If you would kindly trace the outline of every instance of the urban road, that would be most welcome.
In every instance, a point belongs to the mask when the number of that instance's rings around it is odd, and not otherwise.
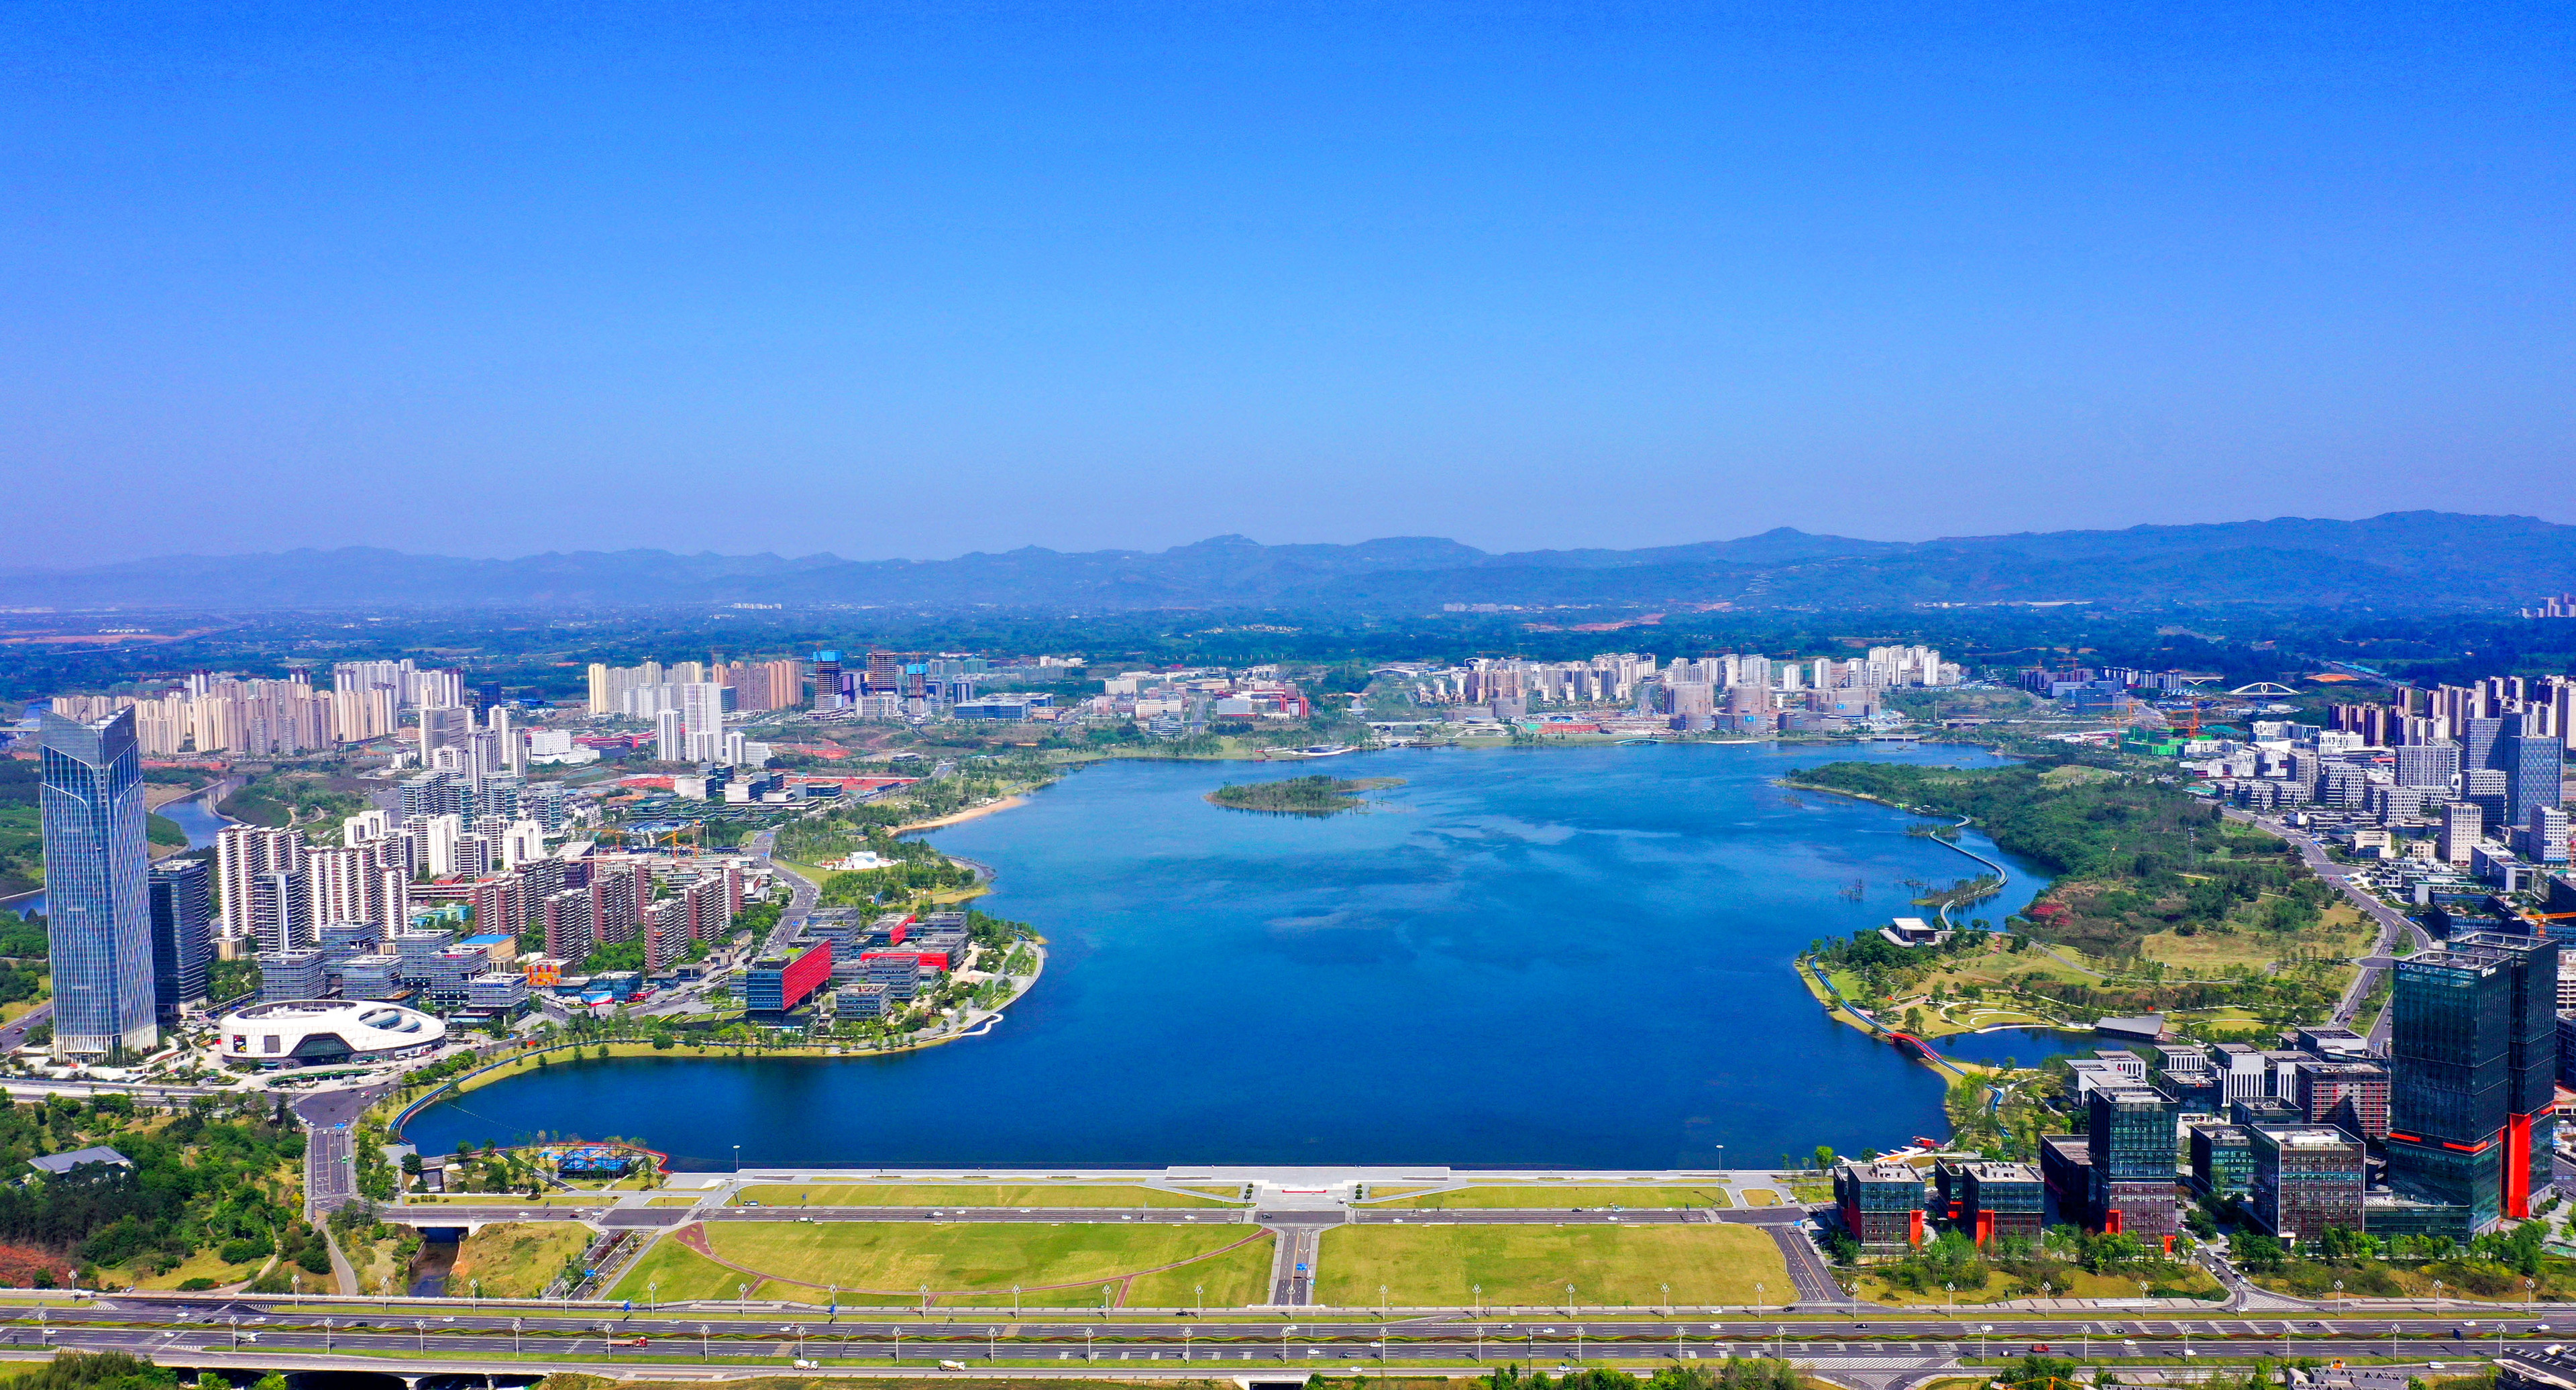
[[[1710,1317],[1648,1310],[1462,1314],[1313,1321],[1290,1309],[1264,1316],[1233,1310],[1186,1316],[1021,1319],[997,1309],[972,1320],[942,1309],[918,1317],[869,1308],[799,1317],[728,1310],[481,1308],[398,1300],[391,1310],[346,1299],[327,1306],[279,1299],[112,1295],[87,1309],[0,1307],[0,1352],[43,1355],[46,1348],[117,1349],[148,1355],[163,1364],[339,1365],[350,1369],[548,1371],[574,1364],[642,1371],[646,1366],[741,1371],[803,1359],[881,1374],[886,1366],[1013,1365],[1075,1375],[1233,1374],[1255,1379],[1284,1365],[1298,1372],[1359,1363],[1466,1372],[1498,1364],[1631,1363],[1781,1355],[1854,1383],[1891,1388],[1982,1358],[2014,1357],[2037,1350],[2094,1363],[2269,1357],[2388,1358],[2415,1365],[2481,1361],[2507,1350],[2537,1352],[2555,1336],[2547,1315],[2471,1323],[2460,1317],[2141,1318],[1898,1313]]]

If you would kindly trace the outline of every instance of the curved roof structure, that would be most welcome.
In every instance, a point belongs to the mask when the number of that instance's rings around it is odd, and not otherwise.
[[[302,1000],[259,1003],[225,1016],[219,1023],[220,1051],[226,1061],[290,1063],[316,1065],[371,1059],[434,1046],[445,1040],[445,1024],[434,1016],[397,1005],[372,1001]]]

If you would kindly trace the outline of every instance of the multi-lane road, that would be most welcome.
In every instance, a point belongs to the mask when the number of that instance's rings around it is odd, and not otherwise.
[[[1022,1320],[999,1309],[972,1319],[939,1309],[924,1317],[863,1308],[795,1315],[759,1312],[458,1307],[455,1303],[292,1305],[283,1300],[116,1297],[81,1312],[55,1311],[40,1325],[31,1309],[0,1309],[0,1348],[59,1346],[144,1352],[169,1365],[193,1354],[347,1355],[381,1367],[388,1352],[478,1368],[541,1364],[532,1358],[596,1358],[602,1363],[732,1363],[766,1359],[1033,1365],[1069,1371],[1129,1372],[1197,1366],[1246,1372],[1384,1360],[1414,1369],[1520,1362],[1642,1361],[1776,1355],[1830,1369],[1894,1376],[2041,1349],[2087,1361],[2273,1356],[2396,1357],[2412,1362],[2478,1362],[2504,1350],[2536,1351],[2562,1334],[2547,1314],[2473,1323],[2463,1316],[2244,1318],[2003,1317],[1970,1309],[1955,1317],[1914,1314],[1841,1317],[1560,1313],[1520,1310],[1389,1319],[1318,1318],[1300,1313]]]

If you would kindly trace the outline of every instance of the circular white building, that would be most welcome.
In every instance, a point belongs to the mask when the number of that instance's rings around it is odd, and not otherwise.
[[[219,1050],[224,1062],[237,1065],[282,1066],[327,1066],[383,1061],[433,1049],[445,1040],[445,1023],[430,1014],[388,1003],[369,1001],[302,1000],[259,1003],[224,1017],[218,1025]]]

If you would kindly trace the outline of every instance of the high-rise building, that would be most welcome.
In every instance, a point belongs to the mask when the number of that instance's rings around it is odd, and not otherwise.
[[[283,870],[253,875],[250,884],[249,903],[250,933],[263,953],[296,950],[312,943],[311,889],[304,872]]]
[[[2392,1186],[2416,1200],[2466,1208],[2472,1229],[2530,1216],[2531,1192],[2550,1183],[2556,1058],[2558,946],[2548,939],[2473,932],[2396,963],[2389,1065],[2393,1074],[2388,1150]]]
[[[2504,718],[2479,715],[2460,721],[2463,771],[2494,768],[2498,766],[2495,760],[2497,745],[2504,732]]]
[[[45,713],[40,724],[40,820],[48,893],[48,939],[53,993],[54,1055],[61,1058],[118,1059],[150,1053],[158,1046],[143,788],[134,716],[129,708],[91,724]]]
[[[656,760],[670,762],[686,760],[686,725],[684,716],[678,709],[665,709],[656,714]]]
[[[2483,814],[2478,806],[2465,800],[2445,804],[2437,846],[2438,857],[2450,863],[2463,864],[2468,862],[2475,847],[2483,837]]]
[[[211,874],[205,860],[173,859],[153,866],[146,877],[150,906],[156,1020],[164,1027],[175,1025],[183,1009],[207,1002],[211,925]]]
[[[2242,1205],[2265,1230],[2286,1241],[2314,1245],[2330,1227],[2356,1232],[2363,1230],[2364,1148],[2358,1139],[2337,1128],[2255,1126],[2247,1131],[2252,1162],[2250,1191]]]
[[[221,937],[234,941],[255,936],[252,918],[252,879],[263,873],[301,870],[303,853],[301,841],[292,831],[237,824],[222,830],[216,837],[216,881],[220,899]]]
[[[2087,1140],[2091,1159],[2091,1206],[2103,1231],[2153,1240],[2173,1234],[2177,1226],[2178,1127],[2176,1102],[2151,1085],[2105,1085],[2092,1090]]]
[[[2547,732],[2545,715],[2535,712],[2510,716],[2494,753],[2495,765],[2506,774],[2505,812],[2498,823],[2527,827],[2536,808],[2561,806],[2565,748],[2561,740]]]

